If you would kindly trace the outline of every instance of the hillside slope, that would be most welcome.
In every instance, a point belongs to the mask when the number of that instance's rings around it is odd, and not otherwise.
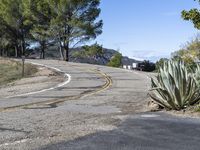
[[[102,56],[86,57],[74,57],[73,54],[78,51],[82,51],[82,49],[80,48],[72,48],[74,49],[70,49],[69,56],[69,61],[72,62],[83,63],[94,64],[103,65],[107,65],[110,60],[114,55],[118,53],[118,51],[111,49],[103,48],[103,54]],[[54,47],[52,47],[46,51],[46,58],[49,59],[60,59],[60,54],[58,48]],[[134,63],[141,62],[134,59],[128,58],[130,57],[123,56],[122,63],[126,65],[132,65],[130,64]],[[32,51],[29,57],[34,58],[40,58],[40,52],[39,50],[35,50],[33,51]]]

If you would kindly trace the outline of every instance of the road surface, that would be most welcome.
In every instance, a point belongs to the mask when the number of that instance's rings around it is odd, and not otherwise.
[[[35,149],[48,149],[87,150],[148,150],[167,149],[165,150],[190,149],[199,149],[200,145],[199,141],[200,137],[200,119],[179,118],[161,113],[152,113],[147,110],[145,106],[148,98],[149,80],[145,74],[107,67],[84,64],[68,63],[60,61],[50,60],[30,60],[33,62],[56,68],[66,74],[70,75],[70,81],[66,78],[69,82],[60,87],[55,88],[46,91],[9,98],[0,98],[0,149],[20,149],[24,150]]]

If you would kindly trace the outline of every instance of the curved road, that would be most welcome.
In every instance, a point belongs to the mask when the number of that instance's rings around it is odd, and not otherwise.
[[[78,64],[52,60],[30,60],[34,62],[57,68],[71,75],[71,81],[67,84],[61,87],[40,93],[25,96],[1,99],[0,102],[0,149],[47,149],[88,150],[119,150],[150,149],[154,150],[159,149],[199,149],[200,127],[200,119],[177,118],[161,113],[151,113],[147,111],[146,106],[147,95],[149,84],[149,80],[145,74],[107,67],[84,64]]]

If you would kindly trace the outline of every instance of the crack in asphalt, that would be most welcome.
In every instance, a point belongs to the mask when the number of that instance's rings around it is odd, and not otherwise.
[[[39,105],[47,105],[50,107],[45,107],[46,108],[56,108],[58,104],[65,102],[65,101],[74,100],[81,98],[82,98],[96,94],[108,89],[112,84],[113,83],[111,77],[106,74],[101,72],[101,71],[94,69],[88,69],[88,71],[98,74],[107,81],[106,82],[106,83],[98,88],[91,87],[95,90],[91,90],[85,91],[78,95],[71,96],[67,96],[63,98],[56,99],[43,101],[39,102],[30,103],[28,104],[18,105],[10,107],[6,107],[0,108],[0,112],[11,111],[13,111],[17,109],[31,109],[32,106]],[[35,107],[32,109],[42,109],[42,108],[42,107]],[[73,65],[73,67],[76,67],[76,65]],[[79,69],[81,70],[80,67]],[[85,68],[84,70],[86,70]],[[43,106],[43,110],[44,108]]]

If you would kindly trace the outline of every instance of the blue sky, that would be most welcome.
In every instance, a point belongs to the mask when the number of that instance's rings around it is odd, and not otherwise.
[[[185,21],[181,20],[181,11],[184,9],[188,10],[192,8],[199,8],[198,3],[191,0],[101,0],[101,6],[102,12],[100,18],[104,20],[103,34],[97,38],[97,42],[105,47],[119,50],[124,55],[134,58],[134,57],[146,59],[149,59],[153,61],[161,57],[169,57],[172,52],[179,49],[182,45],[193,37],[193,36],[199,32],[193,27],[192,23]]]

